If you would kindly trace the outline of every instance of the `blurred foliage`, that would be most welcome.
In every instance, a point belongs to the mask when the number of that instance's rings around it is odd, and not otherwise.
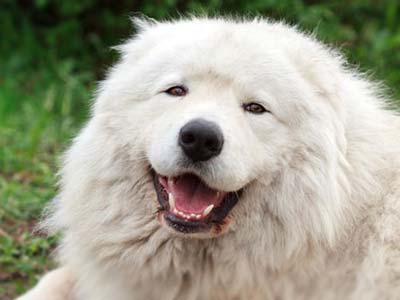
[[[189,0],[159,0],[155,1],[125,0],[116,1],[106,0],[0,0],[0,300],[13,299],[15,295],[34,283],[38,275],[49,267],[49,253],[55,243],[55,239],[49,239],[30,233],[45,203],[55,195],[55,182],[56,158],[87,117],[91,95],[96,81],[104,76],[105,69],[116,59],[116,54],[109,47],[118,44],[134,32],[129,20],[130,16],[141,14],[157,19],[169,19],[188,13],[203,15],[264,16],[275,19],[282,19],[303,29],[315,33],[317,37],[340,48],[351,62],[364,71],[370,70],[372,77],[387,83],[394,98],[400,98],[400,0],[353,0],[343,1],[277,0],[222,1],[210,0],[195,1]]]

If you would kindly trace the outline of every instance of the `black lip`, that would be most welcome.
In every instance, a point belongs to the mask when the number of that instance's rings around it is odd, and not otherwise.
[[[190,233],[203,232],[209,230],[211,226],[209,224],[201,222],[184,220],[166,211],[164,215],[164,219],[166,220],[168,225],[177,231],[181,232],[182,233]]]
[[[224,219],[228,216],[229,213],[238,201],[242,193],[242,189],[236,192],[232,192],[227,194],[224,199],[221,205],[213,209],[209,217],[206,221],[201,221],[185,220],[178,217],[170,213],[168,209],[169,205],[166,199],[167,195],[166,195],[162,186],[158,180],[156,172],[152,171],[153,182],[157,196],[158,201],[160,205],[160,211],[164,211],[164,218],[169,226],[179,232],[184,233],[192,233],[205,232],[210,230],[213,225],[222,224]]]

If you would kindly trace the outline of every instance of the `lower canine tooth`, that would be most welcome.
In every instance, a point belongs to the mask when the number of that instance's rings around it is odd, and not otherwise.
[[[207,216],[212,210],[214,207],[214,205],[212,204],[208,206],[203,212],[203,217]]]
[[[170,206],[170,208],[175,208],[175,201],[174,196],[170,193],[168,193],[168,197],[169,197],[168,201]]]

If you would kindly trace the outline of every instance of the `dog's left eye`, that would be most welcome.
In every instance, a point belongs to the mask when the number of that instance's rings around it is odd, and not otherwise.
[[[187,89],[183,86],[173,86],[165,91],[167,94],[172,96],[179,97],[185,96],[187,93]]]
[[[243,108],[244,110],[254,114],[261,114],[267,112],[271,112],[265,108],[265,107],[260,104],[252,102],[253,103],[249,103],[243,104]]]

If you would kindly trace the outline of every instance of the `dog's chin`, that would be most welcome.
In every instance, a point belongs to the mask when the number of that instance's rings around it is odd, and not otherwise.
[[[172,177],[164,176],[152,170],[153,181],[159,205],[157,217],[161,224],[173,232],[186,237],[205,238],[215,237],[227,231],[228,227],[232,220],[230,213],[239,200],[243,189],[232,192],[221,191],[211,188],[198,176],[190,173],[182,173],[181,175]]]

